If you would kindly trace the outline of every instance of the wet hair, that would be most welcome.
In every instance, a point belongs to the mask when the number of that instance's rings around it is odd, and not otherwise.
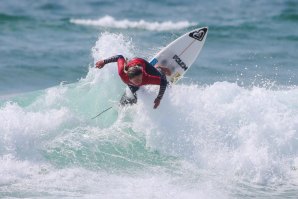
[[[130,67],[129,67],[127,71],[127,76],[128,74],[129,79],[131,79],[141,74],[142,74],[142,67],[137,65],[136,66]]]

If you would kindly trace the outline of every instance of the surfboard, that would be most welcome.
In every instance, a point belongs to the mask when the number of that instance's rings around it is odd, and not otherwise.
[[[207,36],[208,30],[207,26],[202,28],[199,28],[186,33],[170,43],[159,52],[151,59],[150,64],[154,66],[160,65],[160,66],[168,68],[171,72],[171,76],[166,76],[167,80],[172,84],[176,83],[182,78],[192,65],[195,61],[199,55],[204,45]],[[130,104],[136,103],[136,97],[131,93],[129,88],[127,86],[125,94],[122,97],[120,101],[121,105]]]
[[[181,36],[172,42],[155,55],[150,62],[153,66],[157,64],[166,67],[170,69],[172,73],[171,76],[166,76],[168,81],[171,83],[177,83],[184,75],[195,61],[200,53],[202,48],[204,45],[207,35],[208,31],[207,27],[197,29],[193,30]]]

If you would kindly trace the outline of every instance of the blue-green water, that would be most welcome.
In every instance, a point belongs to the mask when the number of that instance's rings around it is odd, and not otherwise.
[[[296,198],[298,194],[298,81],[297,77],[298,49],[298,2],[294,0],[262,1],[194,1],[162,0],[146,1],[110,1],[92,0],[32,1],[11,0],[0,2],[0,184],[0,198],[208,198]],[[117,105],[125,87],[118,76],[116,64],[109,64],[102,70],[93,69],[95,61],[117,54],[122,54],[129,58],[137,56],[149,59],[164,46],[187,31],[204,26],[209,26],[208,37],[201,54],[182,81],[167,90],[158,110],[152,110],[156,87],[139,92],[139,104],[121,110]],[[94,120],[89,119],[110,106],[114,108]]]

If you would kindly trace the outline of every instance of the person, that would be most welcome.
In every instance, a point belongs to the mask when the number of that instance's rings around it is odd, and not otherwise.
[[[118,66],[118,73],[123,82],[128,85],[129,88],[134,95],[134,99],[130,99],[124,94],[120,101],[122,105],[128,104],[132,104],[137,102],[137,97],[136,92],[141,86],[146,85],[158,85],[160,86],[158,94],[155,100],[154,99],[154,104],[153,108],[156,109],[160,104],[162,98],[164,94],[168,83],[166,79],[166,75],[171,76],[171,71],[167,68],[157,65],[153,66],[145,60],[141,58],[134,58],[128,61],[121,55],[117,55],[106,59],[100,60],[96,63],[96,68],[102,69],[107,63],[117,62]]]

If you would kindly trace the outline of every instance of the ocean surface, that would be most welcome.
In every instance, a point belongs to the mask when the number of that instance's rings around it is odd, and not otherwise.
[[[216,0],[212,1],[194,0],[111,1],[107,0],[63,0],[59,1],[45,0],[5,0],[0,2],[0,198],[97,198],[121,199],[125,198],[164,199],[228,199],[267,198],[281,199],[298,197],[298,25],[298,0],[262,0],[256,1]],[[186,32],[204,26],[209,26],[208,36],[200,56],[178,84],[168,88],[159,108],[154,111],[153,103],[158,87],[140,89],[138,104],[124,108],[118,107],[118,102],[125,88],[118,75],[116,64],[108,64],[101,70],[93,68],[96,61],[121,53],[127,58],[142,57],[148,60],[170,42]],[[90,119],[112,105],[112,108],[95,119]]]

